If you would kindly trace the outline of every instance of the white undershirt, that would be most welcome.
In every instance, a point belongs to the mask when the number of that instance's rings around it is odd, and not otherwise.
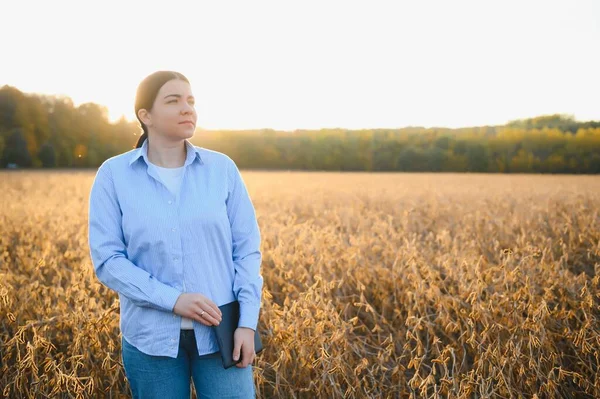
[[[152,163],[160,177],[164,185],[177,197],[182,180],[183,176],[184,166],[175,168],[167,168],[161,167]],[[181,325],[181,329],[187,329],[185,330],[193,329],[193,320],[182,316]],[[185,283],[183,289],[185,290]]]

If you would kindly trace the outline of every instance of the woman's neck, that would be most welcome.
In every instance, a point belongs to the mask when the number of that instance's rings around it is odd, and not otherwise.
[[[154,164],[161,167],[170,168],[175,168],[183,166],[185,162],[187,151],[185,144],[183,140],[171,141],[173,140],[166,140],[159,136],[153,136],[151,141],[148,141],[148,159]]]

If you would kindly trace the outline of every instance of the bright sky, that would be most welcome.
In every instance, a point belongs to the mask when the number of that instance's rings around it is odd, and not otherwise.
[[[4,1],[0,6],[0,52],[0,85],[9,84],[25,92],[68,95],[78,105],[87,101],[107,105],[111,122],[122,116],[134,121],[134,98],[137,85],[146,75],[161,69],[177,70],[189,78],[196,101],[199,127],[210,129],[249,129],[392,128],[408,126],[435,126],[458,127],[504,123],[513,119],[556,113],[572,114],[578,120],[600,120],[600,2],[592,0],[441,1],[333,1],[329,0],[267,1],[69,1]]]

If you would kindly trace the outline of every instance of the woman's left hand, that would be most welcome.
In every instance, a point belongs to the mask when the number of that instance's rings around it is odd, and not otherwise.
[[[241,357],[242,361],[236,364],[237,367],[242,368],[247,367],[251,363],[252,363],[256,355],[255,351],[254,342],[255,331],[253,329],[246,327],[237,327],[234,333],[234,341],[233,358],[236,362],[241,352]]]

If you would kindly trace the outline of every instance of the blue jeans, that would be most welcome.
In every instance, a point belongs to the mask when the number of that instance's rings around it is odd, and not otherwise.
[[[252,363],[244,368],[234,366],[227,369],[223,368],[220,352],[199,356],[196,346],[196,341],[193,330],[181,330],[178,357],[174,358],[163,356],[154,356],[146,354],[140,351],[122,337],[122,360],[133,398],[187,399],[191,397],[190,379],[192,379],[198,398],[255,398]]]

